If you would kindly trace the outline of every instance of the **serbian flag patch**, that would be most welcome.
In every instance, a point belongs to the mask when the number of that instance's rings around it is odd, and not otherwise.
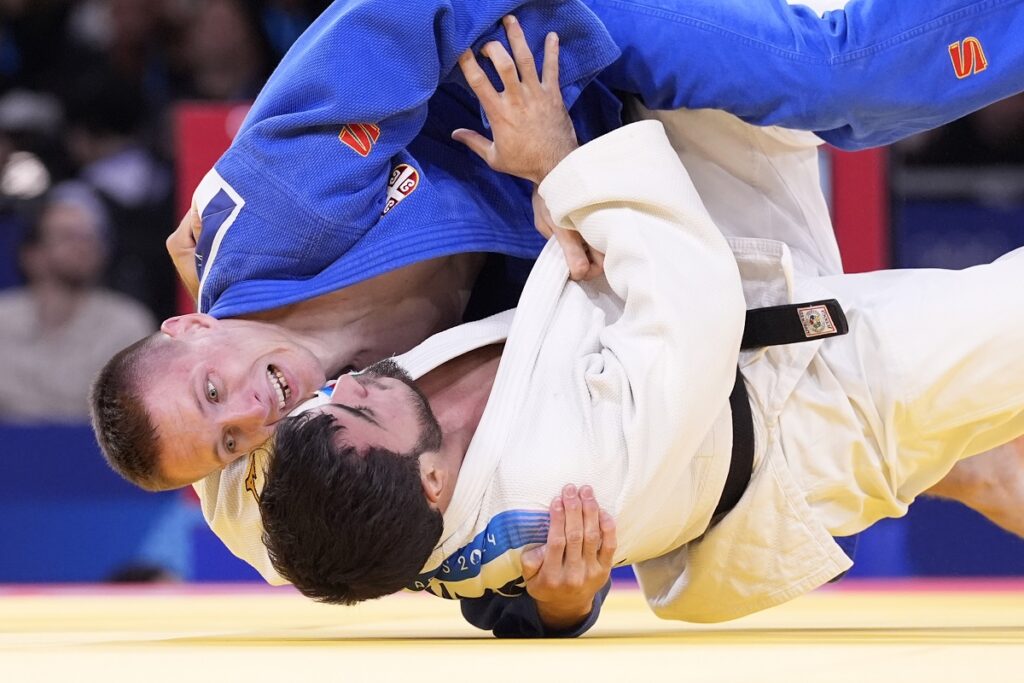
[[[385,215],[400,202],[414,191],[419,183],[419,172],[413,167],[405,163],[394,166],[388,184],[386,202],[381,214]]]

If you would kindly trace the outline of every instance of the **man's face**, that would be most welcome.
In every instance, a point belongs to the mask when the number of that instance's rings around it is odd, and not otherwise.
[[[106,252],[100,228],[86,211],[71,204],[56,204],[46,210],[41,219],[40,230],[43,238],[38,248],[48,275],[68,287],[81,288],[94,284],[100,277],[105,261]]]
[[[442,436],[441,428],[430,409],[428,401],[405,372],[392,360],[384,360],[370,367],[361,373],[344,375],[338,379],[330,403],[322,407],[322,411],[331,414],[342,429],[335,437],[339,442],[354,447],[359,453],[374,448],[415,456],[427,451],[440,451]]]
[[[271,436],[274,425],[325,383],[325,375],[320,363],[311,351],[293,341],[278,327],[258,322],[235,320],[218,320],[202,314],[193,314],[167,320],[162,327],[170,351],[142,392],[145,405],[157,429],[160,448],[159,469],[164,478],[180,485],[196,481],[258,447]]]

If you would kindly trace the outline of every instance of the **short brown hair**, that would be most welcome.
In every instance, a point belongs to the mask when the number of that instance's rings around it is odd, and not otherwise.
[[[109,466],[127,480],[146,490],[157,491],[175,487],[161,476],[158,465],[159,453],[158,432],[145,405],[141,391],[142,379],[153,360],[163,334],[158,332],[130,345],[111,358],[100,372],[93,384],[90,397],[92,425],[98,443]]]

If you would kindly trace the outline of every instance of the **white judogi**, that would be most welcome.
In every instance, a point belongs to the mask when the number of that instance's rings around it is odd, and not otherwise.
[[[636,108],[638,116],[661,118],[715,221],[729,236],[741,273],[748,308],[835,297],[844,305],[851,325],[847,336],[741,353],[740,363],[753,405],[757,449],[751,482],[736,508],[695,541],[655,557],[620,552],[616,559],[633,561],[650,606],[662,617],[701,621],[724,621],[789,600],[819,585],[851,565],[831,538],[862,530],[884,516],[901,516],[914,498],[944,476],[957,461],[1024,433],[1024,365],[1015,354],[1024,338],[1020,251],[991,265],[960,272],[922,270],[843,276],[818,178],[816,139],[811,135],[750,127],[720,112],[646,112]],[[556,467],[535,454],[576,463],[578,473],[560,467],[561,480],[543,483],[549,498],[565,480],[593,484],[591,437],[573,433],[575,418],[589,430],[605,426],[598,419],[569,415],[551,393],[553,369],[541,373],[536,362],[512,370],[503,360],[502,371],[538,377],[538,390],[521,399],[519,426],[500,428],[518,443],[506,448],[488,483],[472,485],[483,492],[475,510],[446,516],[445,541],[426,568],[442,567],[420,578],[430,591],[446,596],[477,595],[481,588],[513,593],[519,553],[510,545],[544,541],[542,530],[525,515],[522,492],[503,499],[506,490],[535,481],[538,467]],[[617,516],[620,539],[644,537],[646,523],[630,507],[649,512],[665,506],[664,491],[619,475],[621,489],[597,498]],[[617,171],[595,165],[576,171],[609,181],[608,201],[622,196]],[[685,534],[694,532],[698,516],[663,518],[651,528],[666,535],[665,524]],[[563,186],[546,188],[556,204],[582,179],[574,176]],[[497,519],[497,531],[519,523],[523,537],[506,542],[491,527]],[[666,410],[645,425],[652,432],[674,427]],[[552,336],[543,345],[574,350],[575,339]],[[630,392],[642,392],[646,381],[669,382],[672,376],[640,376]],[[563,372],[563,394],[570,394],[581,378]],[[532,314],[533,302],[524,295],[516,322]],[[475,518],[470,531],[451,534],[459,519]],[[966,329],[952,321],[977,313],[983,318]],[[700,486],[697,468],[691,468],[691,491]],[[490,548],[503,553],[501,561],[487,561]],[[694,460],[715,449],[706,440]],[[623,458],[632,465],[635,451],[626,446]],[[519,344],[513,329],[505,352]],[[699,295],[713,298],[716,289],[707,285]],[[794,246],[759,238],[772,234]],[[569,445],[579,437],[585,453]],[[471,465],[468,476],[478,477],[479,468]],[[463,473],[477,452],[471,448]],[[538,493],[533,508],[547,501]],[[551,427],[543,416],[558,415]],[[623,428],[624,444],[634,433]]]
[[[441,540],[420,581],[425,588],[445,597],[479,597],[486,589],[515,594],[521,573],[520,552],[545,538],[545,508],[566,481],[591,484],[601,505],[615,516],[619,540],[616,562],[634,562],[650,605],[662,616],[700,620],[731,618],[797,595],[839,575],[850,563],[803,500],[782,464],[760,453],[758,470],[737,509],[742,520],[753,514],[768,518],[731,535],[732,551],[710,555],[700,551],[713,537],[705,533],[725,480],[732,448],[731,414],[726,400],[734,378],[744,302],[734,268],[739,263],[755,306],[787,300],[789,252],[782,243],[764,240],[737,241],[732,257],[660,129],[647,122],[615,132],[573,153],[540,186],[555,220],[578,228],[588,242],[606,254],[607,283],[568,283],[561,252],[553,245],[539,258],[522,297],[488,405],[463,464]],[[812,358],[820,342],[805,343],[796,360]],[[712,530],[728,529],[731,514]],[[758,547],[778,551],[762,558]]]
[[[708,384],[668,380],[678,375],[645,373],[590,391],[594,358],[620,361],[613,351],[593,352],[607,340],[618,342],[612,331],[622,304],[608,287],[592,287],[590,297],[570,296],[571,308],[558,293],[584,291],[565,282],[562,255],[550,245],[531,276],[480,431],[462,469],[456,496],[446,518],[445,541],[431,562],[447,564],[431,585],[438,594],[478,595],[485,589],[516,593],[519,552],[545,539],[547,502],[569,481],[594,485],[601,505],[618,515],[619,561],[633,561],[652,608],[661,616],[707,622],[733,618],[791,599],[850,567],[831,537],[861,530],[883,516],[900,516],[914,497],[944,476],[957,460],[1023,433],[1020,361],[1013,365],[1024,334],[1019,269],[1006,260],[966,272],[920,271],[843,276],[819,184],[815,136],[749,126],[719,112],[637,112],[661,118],[714,222],[729,236],[742,275],[747,307],[837,297],[846,309],[851,332],[844,337],[741,353],[740,363],[752,400],[757,448],[752,481],[737,507],[698,539],[721,489],[731,441],[726,396],[733,377],[717,365],[697,368]],[[656,133],[618,132],[571,155],[544,186],[550,207],[561,217],[582,190],[592,202],[588,220],[610,208],[618,220],[606,230],[650,217],[643,212],[687,196],[689,221],[703,213],[680,171],[666,166]],[[208,521],[229,547],[274,583],[280,582],[266,558],[254,496],[262,486],[262,467],[241,461],[197,485]],[[398,359],[416,377],[465,351],[500,340],[508,333],[508,314],[441,333]],[[688,344],[708,340],[724,303],[703,276],[686,290],[688,297],[721,306],[690,324]],[[682,419],[695,431],[713,413],[704,432],[688,441],[678,463],[658,464],[654,446],[666,444]],[[661,398],[678,387],[705,401],[689,412],[669,412]],[[552,335],[548,350],[536,346],[553,327],[555,309],[578,323],[567,340]],[[719,343],[708,358],[731,345],[730,331],[719,330]],[[679,265],[702,267],[696,250]],[[618,454],[609,447],[617,428],[620,435]],[[652,402],[643,389],[653,384],[659,398]],[[609,256],[609,276],[614,283],[614,250]]]

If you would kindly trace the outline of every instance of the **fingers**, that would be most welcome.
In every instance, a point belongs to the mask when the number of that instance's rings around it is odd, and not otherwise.
[[[471,50],[466,50],[459,59],[459,66],[469,86],[480,101],[485,111],[493,109],[499,101],[499,96]]]
[[[579,495],[582,505],[583,537],[582,553],[585,561],[592,561],[596,559],[602,543],[602,531],[600,527],[600,510],[594,496],[592,488],[588,486],[582,486],[579,490]]]
[[[544,546],[543,562],[545,566],[549,566],[552,570],[561,569],[566,542],[565,533],[565,512],[561,496],[553,500],[549,509],[550,522],[547,540]]]
[[[559,87],[559,41],[556,33],[552,32],[546,36],[542,78],[542,84]]]
[[[617,542],[616,529],[614,519],[610,513],[602,511],[599,514],[599,524],[601,536],[601,546],[597,554],[598,562],[605,568],[610,570],[614,560],[614,554],[617,547]]]
[[[553,232],[563,251],[570,274],[570,279],[578,281],[585,279],[590,269],[590,261],[587,254],[586,246],[579,232],[558,227],[554,227]]]
[[[540,196],[535,185],[532,194],[531,201],[534,214],[534,218],[535,226],[539,233],[547,239],[551,238],[556,227],[544,200]]]
[[[465,145],[472,151],[486,161],[488,161],[490,148],[491,150],[492,141],[480,134],[474,131],[466,129],[458,129],[452,132],[451,137],[456,141]]]
[[[520,24],[514,16],[509,15],[504,18],[503,22],[515,62],[518,69],[520,79],[524,85],[531,86],[539,84],[539,78],[535,61],[533,54],[529,47],[524,33]]]
[[[590,265],[589,269],[584,279],[589,280],[595,279],[604,273],[604,267],[605,255],[601,252],[594,249],[586,244],[586,252],[589,259]]]
[[[543,565],[543,561],[546,548],[543,546],[539,546],[523,553],[521,557],[521,562],[524,581],[530,581],[534,579],[540,571]]]
[[[563,488],[562,497],[565,513],[565,540],[564,563],[570,577],[574,577],[575,572],[580,574],[579,579],[582,580],[583,560],[583,548],[584,530],[582,504],[577,489],[574,485],[570,484]]]
[[[519,72],[514,61],[500,42],[493,41],[488,43],[482,48],[481,53],[489,59],[500,76],[503,86],[503,94],[512,104],[518,104],[521,100]]]

